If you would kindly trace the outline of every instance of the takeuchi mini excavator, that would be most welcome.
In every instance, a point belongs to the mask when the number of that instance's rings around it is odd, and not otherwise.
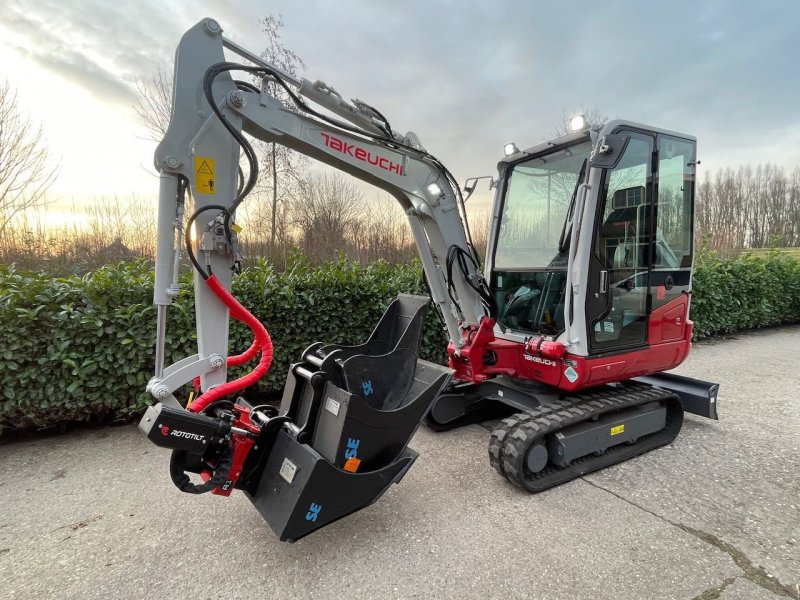
[[[171,449],[170,474],[180,491],[226,496],[241,489],[282,540],[294,541],[373,502],[404,476],[418,455],[407,445],[421,422],[439,430],[503,416],[488,442],[489,463],[502,476],[521,489],[535,493],[671,442],[681,429],[684,411],[715,419],[718,385],[663,373],[679,365],[689,353],[696,147],[693,136],[618,120],[593,129],[579,116],[572,120],[569,134],[523,150],[509,143],[489,186],[497,188],[484,267],[471,242],[462,191],[451,173],[410,133],[398,133],[381,112],[359,100],[347,101],[328,84],[292,77],[223,36],[219,23],[207,18],[185,33],[176,52],[171,121],[154,159],[161,178],[154,299],[158,311],[155,374],[147,388],[157,402],[146,411],[139,428],[157,445]],[[230,294],[231,279],[241,268],[236,211],[257,182],[258,162],[246,135],[290,148],[385,190],[403,206],[418,250],[430,296],[398,295],[366,341],[356,345],[312,343],[289,369],[280,407],[256,403],[245,391],[267,373],[275,351],[266,327]],[[198,353],[167,367],[164,362],[168,307],[178,292],[178,270],[184,250],[193,266]],[[418,358],[427,310],[437,311],[449,336],[447,368]],[[253,332],[253,344],[239,354],[228,353],[229,318],[244,322]],[[200,394],[184,408],[173,393],[193,381]],[[228,382],[227,367],[252,364],[249,374]],[[285,102],[270,94],[268,82],[285,91]],[[463,190],[472,193],[480,178],[472,178]],[[242,61],[226,61],[225,49]]]

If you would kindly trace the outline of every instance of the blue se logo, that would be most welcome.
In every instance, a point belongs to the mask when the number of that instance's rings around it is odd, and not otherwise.
[[[348,438],[347,444],[347,448],[344,455],[346,459],[356,458],[358,450],[360,443],[360,439]]]
[[[308,511],[305,517],[306,521],[316,522],[322,507],[319,504],[311,503]]]

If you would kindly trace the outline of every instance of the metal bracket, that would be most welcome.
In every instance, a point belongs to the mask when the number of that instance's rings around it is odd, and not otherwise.
[[[214,354],[202,359],[196,354],[180,361],[165,369],[163,377],[153,377],[148,383],[146,389],[154,398],[163,402],[165,398],[170,397],[175,389],[209,372],[221,368],[225,363],[225,358],[218,354]]]

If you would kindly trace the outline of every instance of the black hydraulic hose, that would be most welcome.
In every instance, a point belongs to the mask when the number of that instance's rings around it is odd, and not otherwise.
[[[234,63],[217,63],[209,68],[205,73],[203,83],[204,93],[209,106],[226,129],[239,144],[246,156],[250,166],[250,171],[247,181],[241,190],[236,196],[231,206],[227,208],[226,229],[228,229],[230,216],[241,202],[251,191],[255,186],[258,175],[258,162],[254,149],[244,136],[232,126],[217,105],[213,96],[213,81],[222,72],[234,70],[242,70],[249,71],[253,69]]]
[[[211,273],[207,273],[197,260],[192,246],[191,229],[194,222],[200,214],[206,211],[215,209],[220,211],[227,215],[228,211],[225,206],[212,204],[213,205],[207,205],[196,210],[190,217],[187,223],[184,235],[184,240],[189,258],[192,264],[205,281],[210,277]]]
[[[188,456],[188,452],[175,450],[172,453],[170,463],[170,472],[171,478],[176,487],[185,493],[200,494],[208,492],[225,483],[229,478],[233,460],[233,444],[229,441],[219,458],[214,470],[214,475],[206,482],[202,484],[193,484],[186,474],[186,464]],[[234,404],[229,400],[218,400],[205,407],[201,412],[205,414],[210,413],[212,408],[219,408],[223,406],[230,409]]]
[[[388,119],[373,107],[366,105],[385,125],[387,137],[382,138],[316,111],[301,99],[286,83],[276,70],[266,67],[252,67],[230,62],[222,62],[211,66],[205,73],[203,84],[206,100],[223,125],[239,144],[244,151],[250,165],[250,171],[247,182],[238,192],[231,206],[225,209],[224,224],[226,235],[230,238],[230,220],[237,207],[255,186],[258,175],[258,161],[252,146],[241,133],[232,126],[214,101],[212,85],[215,78],[222,72],[238,70],[250,73],[263,73],[270,76],[276,83],[282,87],[298,108],[311,115],[340,129],[372,140],[391,149],[402,148],[421,159],[429,161],[444,174],[456,197],[467,243],[467,250],[459,248],[462,253],[470,253],[470,259],[478,271],[480,261],[472,240],[464,199],[459,186],[451,172],[434,156],[428,152],[394,140]],[[485,290],[474,285],[467,277],[466,263],[460,265],[468,285],[476,291],[483,300],[490,315],[496,315],[496,303],[493,297]],[[461,310],[452,293],[452,264],[448,269],[448,293],[457,309]],[[249,83],[237,80],[236,85],[241,88],[260,93],[259,89]],[[193,259],[193,264],[203,274],[197,262]]]
[[[252,83],[240,80],[234,80],[234,82],[238,88],[242,90],[251,91],[257,93],[261,93],[260,89]]]
[[[178,489],[185,493],[198,494],[206,493],[224,484],[229,478],[233,460],[233,444],[229,442],[222,452],[214,469],[214,473],[210,479],[202,484],[193,484],[186,472],[186,467],[188,452],[175,449],[172,453],[170,463],[170,473],[172,481]]]
[[[497,317],[498,309],[496,301],[494,297],[486,287],[485,282],[478,284],[473,283],[469,275],[469,267],[467,260],[471,261],[475,274],[479,274],[479,264],[472,254],[453,244],[448,250],[446,265],[447,278],[450,283],[448,291],[453,300],[451,291],[453,278],[453,265],[457,264],[466,284],[476,292],[480,298],[488,315],[493,318]]]

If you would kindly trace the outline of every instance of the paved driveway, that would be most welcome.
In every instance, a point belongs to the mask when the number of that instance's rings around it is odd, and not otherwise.
[[[672,445],[533,497],[512,488],[489,468],[486,452],[489,423],[440,434],[421,428],[412,444],[422,455],[404,480],[376,504],[292,545],[281,543],[239,492],[229,499],[181,495],[168,480],[168,452],[153,446],[130,425],[0,445],[0,596],[14,598],[55,597],[90,598],[419,598],[766,599],[800,595],[800,326],[745,334],[734,339],[701,343],[678,372],[722,382],[719,423],[688,415],[682,434]]]

